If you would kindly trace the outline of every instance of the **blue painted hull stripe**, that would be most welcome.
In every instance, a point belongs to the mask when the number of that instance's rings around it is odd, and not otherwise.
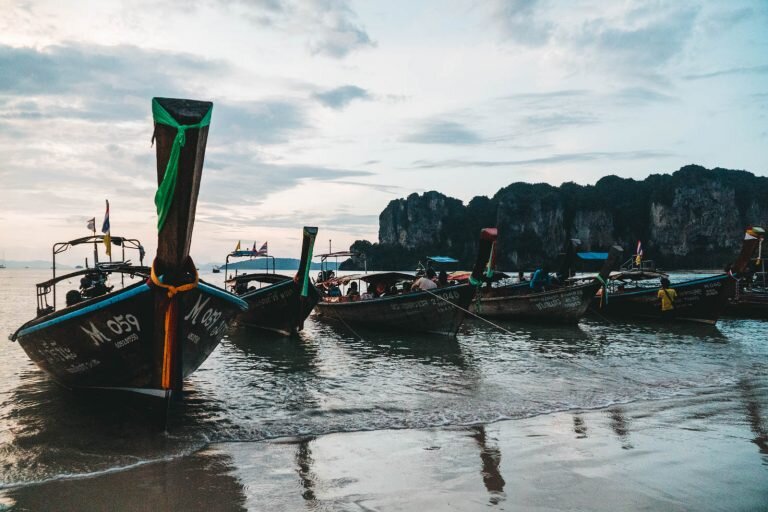
[[[248,307],[248,303],[234,295],[226,291],[203,282],[199,282],[198,287],[205,291],[207,293],[236,305],[243,311],[247,311]]]
[[[137,287],[109,298],[108,299],[50,320],[32,326],[19,332],[18,336],[22,337],[37,331],[78,317],[83,316],[107,307],[111,305],[134,297],[138,295],[152,290],[147,284],[143,284]],[[209,285],[205,283],[199,283],[200,290],[209,294],[228,301],[234,304],[244,311],[248,309],[248,303],[225,291]]]
[[[150,291],[150,287],[146,284],[142,285],[99,302],[78,310],[63,315],[30,327],[19,332],[19,338],[59,323],[65,322],[71,319],[86,315],[122,301],[127,300],[140,294]]]
[[[729,277],[727,274],[716,276],[677,283],[673,283],[670,287],[674,289],[687,287],[723,280]],[[651,295],[655,295],[660,288],[656,287],[649,287],[645,290],[621,293],[609,294],[609,301],[612,296],[616,298],[644,294]]]

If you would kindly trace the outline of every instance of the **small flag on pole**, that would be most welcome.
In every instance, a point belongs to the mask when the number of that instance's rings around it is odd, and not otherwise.
[[[268,242],[265,242],[258,251],[257,254],[257,255],[262,256],[266,256],[268,253]]]
[[[109,203],[106,199],[106,210],[104,219],[102,227],[102,233],[104,233],[104,242],[106,254],[111,257],[111,241],[110,230],[109,207]]]
[[[635,264],[638,266],[640,266],[642,259],[643,252],[641,242],[642,241],[638,240],[636,251]]]
[[[87,227],[87,229],[90,231],[95,232],[95,217],[88,220]]]

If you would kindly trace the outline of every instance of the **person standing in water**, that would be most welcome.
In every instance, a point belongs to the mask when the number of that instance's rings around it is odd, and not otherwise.
[[[661,279],[661,289],[658,291],[657,296],[661,301],[661,306],[662,314],[667,314],[675,309],[675,301],[677,297],[676,291],[672,288],[670,288],[670,281],[667,277]]]

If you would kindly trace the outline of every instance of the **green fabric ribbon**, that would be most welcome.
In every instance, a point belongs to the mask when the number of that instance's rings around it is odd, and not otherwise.
[[[303,277],[302,275],[303,282],[301,294],[302,297],[308,297],[309,280],[309,276],[313,254],[313,249],[314,241],[313,239],[313,243],[310,245],[308,253],[306,268]]]
[[[178,176],[178,167],[181,148],[185,145],[186,139],[185,132],[189,129],[197,129],[210,125],[212,106],[198,124],[181,125],[162,107],[155,97],[152,101],[152,109],[154,122],[177,128],[177,133],[173,141],[170,155],[162,182],[159,186],[155,196],[155,203],[158,215],[158,232],[164,225],[172,204]]]

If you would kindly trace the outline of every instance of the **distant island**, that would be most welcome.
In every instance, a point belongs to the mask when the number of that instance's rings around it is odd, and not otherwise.
[[[581,239],[583,251],[601,251],[613,244],[622,245],[627,256],[633,254],[638,240],[642,240],[645,256],[667,269],[721,268],[736,257],[746,225],[768,225],[768,179],[745,171],[688,165],[671,174],[654,174],[641,181],[608,175],[593,185],[581,185],[569,182],[556,187],[548,184],[513,183],[496,192],[492,197],[479,196],[466,203],[435,191],[391,201],[379,216],[379,240],[375,243],[365,240],[357,240],[349,249],[365,255],[368,267],[384,270],[411,269],[428,255],[446,255],[459,259],[462,268],[468,268],[473,260],[479,231],[484,227],[498,227],[498,266],[505,270],[528,269],[553,262],[569,237]],[[342,270],[362,269],[362,258],[354,258],[341,264]]]

